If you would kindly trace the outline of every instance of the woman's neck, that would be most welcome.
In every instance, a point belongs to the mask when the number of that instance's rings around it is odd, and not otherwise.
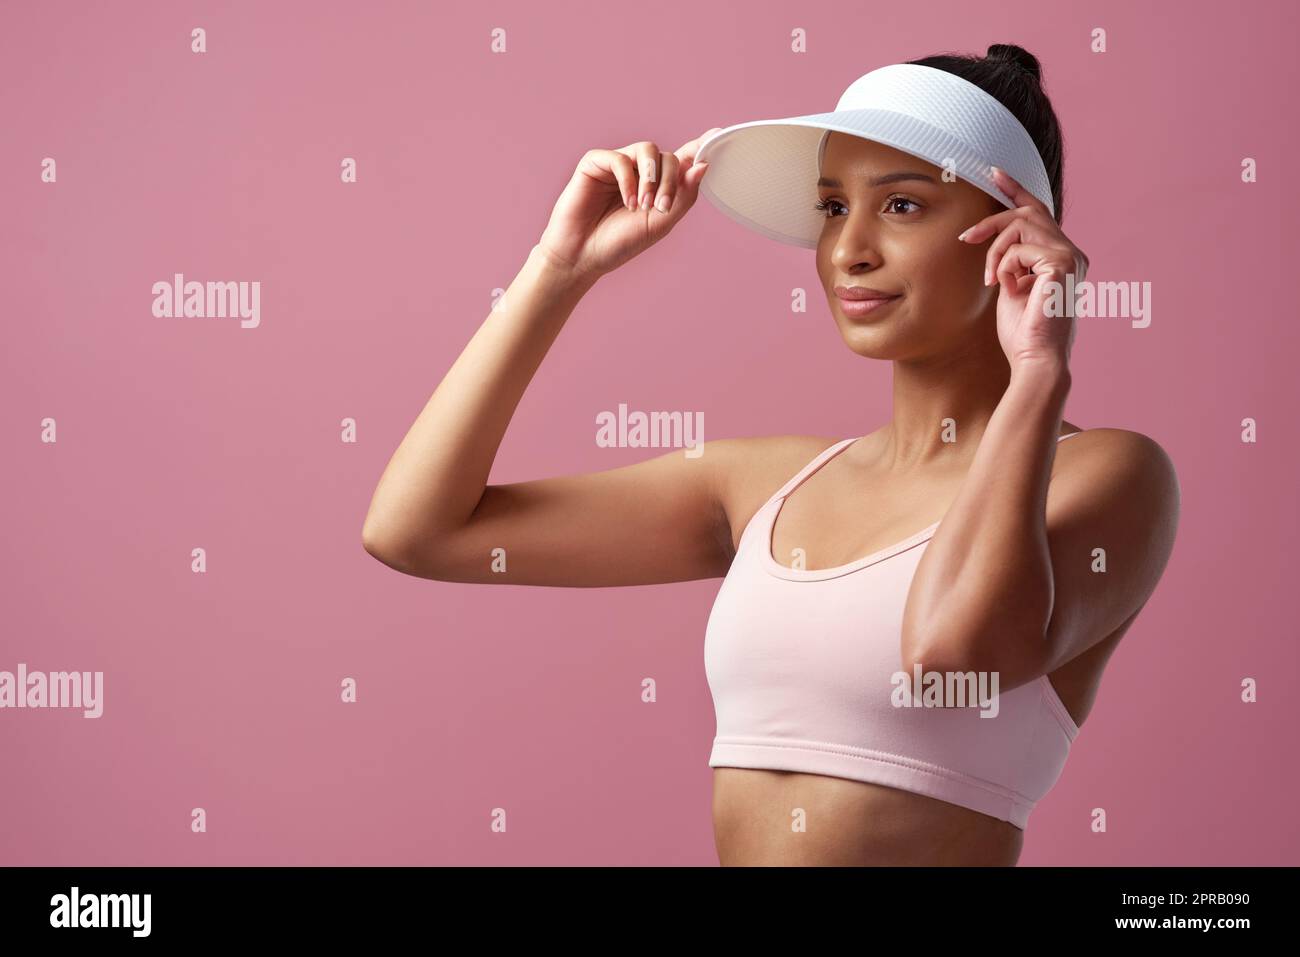
[[[882,430],[880,466],[899,471],[926,466],[939,460],[950,463],[973,456],[978,437],[982,433],[1010,383],[1011,369],[996,337],[982,337],[985,344],[924,361],[899,360],[893,363],[893,411],[890,423]]]

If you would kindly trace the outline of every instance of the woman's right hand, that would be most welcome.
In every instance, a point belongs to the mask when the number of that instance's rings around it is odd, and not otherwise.
[[[696,202],[700,182],[707,171],[708,163],[695,164],[694,158],[703,139],[720,128],[713,128],[671,153],[661,152],[653,142],[643,141],[618,149],[593,149],[584,154],[566,188],[557,201],[538,245],[563,268],[571,270],[575,277],[592,281],[622,265],[664,237]],[[667,204],[665,212],[657,204]]]

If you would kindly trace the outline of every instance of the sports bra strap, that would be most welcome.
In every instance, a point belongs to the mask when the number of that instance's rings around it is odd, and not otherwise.
[[[840,440],[825,449],[785,483],[780,489],[772,495],[770,501],[783,497],[796,487],[800,483],[829,459],[849,444],[856,441],[856,437]]]

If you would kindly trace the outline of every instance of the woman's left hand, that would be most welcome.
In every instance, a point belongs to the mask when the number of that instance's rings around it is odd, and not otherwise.
[[[1001,169],[994,168],[995,185],[1013,200],[1016,207],[988,216],[961,235],[965,242],[978,243],[997,233],[987,252],[985,285],[998,282],[997,327],[1000,342],[1013,368],[1026,361],[1053,360],[1067,364],[1077,328],[1073,302],[1067,297],[1066,276],[1073,272],[1076,285],[1085,279],[1089,258],[1065,236],[1045,204]],[[1048,314],[1048,305],[1053,297],[1052,283],[1057,283],[1055,303],[1062,314]]]

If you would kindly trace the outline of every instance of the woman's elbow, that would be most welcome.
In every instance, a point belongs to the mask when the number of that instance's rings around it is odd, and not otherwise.
[[[1020,609],[1022,613],[992,616],[977,625],[969,619],[960,623],[950,622],[948,627],[932,626],[925,634],[924,639],[913,630],[905,629],[901,644],[902,668],[910,673],[919,666],[923,671],[957,672],[997,670],[997,664],[1010,656],[1017,659],[1023,656],[1025,649],[1033,650],[1044,646],[1046,629],[1042,615]]]
[[[417,570],[411,556],[411,550],[398,540],[387,528],[385,523],[369,515],[363,524],[362,535],[362,544],[365,552],[383,564],[404,574],[424,576]]]

